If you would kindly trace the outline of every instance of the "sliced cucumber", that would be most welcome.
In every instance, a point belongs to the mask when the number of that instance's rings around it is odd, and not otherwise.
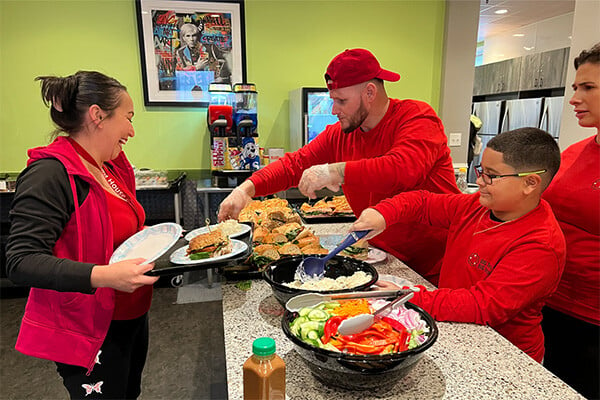
[[[300,317],[304,317],[308,315],[308,314],[314,309],[306,307],[301,309],[300,308],[299,313]]]
[[[308,318],[312,321],[316,320],[317,321],[325,321],[330,317],[328,313],[322,310],[318,309],[312,309],[307,315]]]

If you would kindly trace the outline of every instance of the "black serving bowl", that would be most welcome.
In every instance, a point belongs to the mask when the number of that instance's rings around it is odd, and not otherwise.
[[[357,287],[339,290],[321,291],[292,288],[285,285],[283,283],[293,282],[296,270],[302,260],[309,255],[298,255],[296,256],[284,257],[269,264],[263,272],[263,277],[271,286],[274,295],[281,305],[285,307],[286,302],[291,298],[297,295],[305,293],[318,293],[325,294],[349,292],[365,290],[374,284],[378,279],[378,274],[376,269],[367,262],[348,257],[336,256],[327,262],[325,269],[325,277],[335,279],[342,276],[350,276],[359,271],[364,271],[372,276],[371,280]]]
[[[438,336],[438,328],[433,318],[421,308],[411,303],[405,303],[406,307],[417,311],[430,328],[430,333],[425,342],[417,348],[407,350],[402,352],[382,355],[362,355],[337,352],[319,348],[304,342],[290,331],[290,323],[298,316],[297,312],[286,311],[282,319],[282,328],[285,334],[294,344],[297,351],[316,379],[320,381],[327,386],[335,386],[343,388],[359,390],[386,389],[390,388],[411,371],[423,356],[425,351],[434,344]]]

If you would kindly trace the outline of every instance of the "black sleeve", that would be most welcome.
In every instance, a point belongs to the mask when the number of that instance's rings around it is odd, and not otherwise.
[[[11,224],[7,247],[7,273],[10,280],[19,285],[62,291],[93,293],[90,281],[93,264],[78,262],[53,256],[52,250],[75,209],[74,202],[67,173],[63,165],[57,159],[43,159],[33,163],[20,174],[17,180],[15,196],[9,214]],[[89,192],[89,184],[83,180],[75,178],[78,199],[81,204]]]

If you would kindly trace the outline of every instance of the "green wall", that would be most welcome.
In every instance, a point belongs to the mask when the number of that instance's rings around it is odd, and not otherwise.
[[[41,101],[39,83],[32,80],[39,75],[68,75],[80,69],[97,70],[115,77],[128,87],[136,108],[134,123],[136,137],[127,144],[126,151],[134,166],[158,169],[209,169],[210,163],[205,111],[198,108],[144,107],[134,1],[130,0],[82,0],[56,1],[0,0],[0,172],[17,172],[25,166],[27,148],[47,144],[52,127],[48,111]],[[302,86],[324,86],[323,74],[330,59],[345,48],[368,47],[379,59],[383,67],[400,73],[402,78],[399,82],[386,84],[390,97],[421,99],[438,109],[440,88],[445,5],[442,0],[433,1],[367,0],[360,1],[260,0],[245,0],[248,81],[256,83],[259,93],[259,138],[261,147],[288,147],[288,92]]]

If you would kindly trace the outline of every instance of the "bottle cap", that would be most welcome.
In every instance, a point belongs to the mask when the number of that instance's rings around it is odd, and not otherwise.
[[[252,348],[253,354],[260,356],[265,356],[269,355],[274,354],[276,349],[275,342],[272,338],[268,337],[262,337],[254,340]]]

